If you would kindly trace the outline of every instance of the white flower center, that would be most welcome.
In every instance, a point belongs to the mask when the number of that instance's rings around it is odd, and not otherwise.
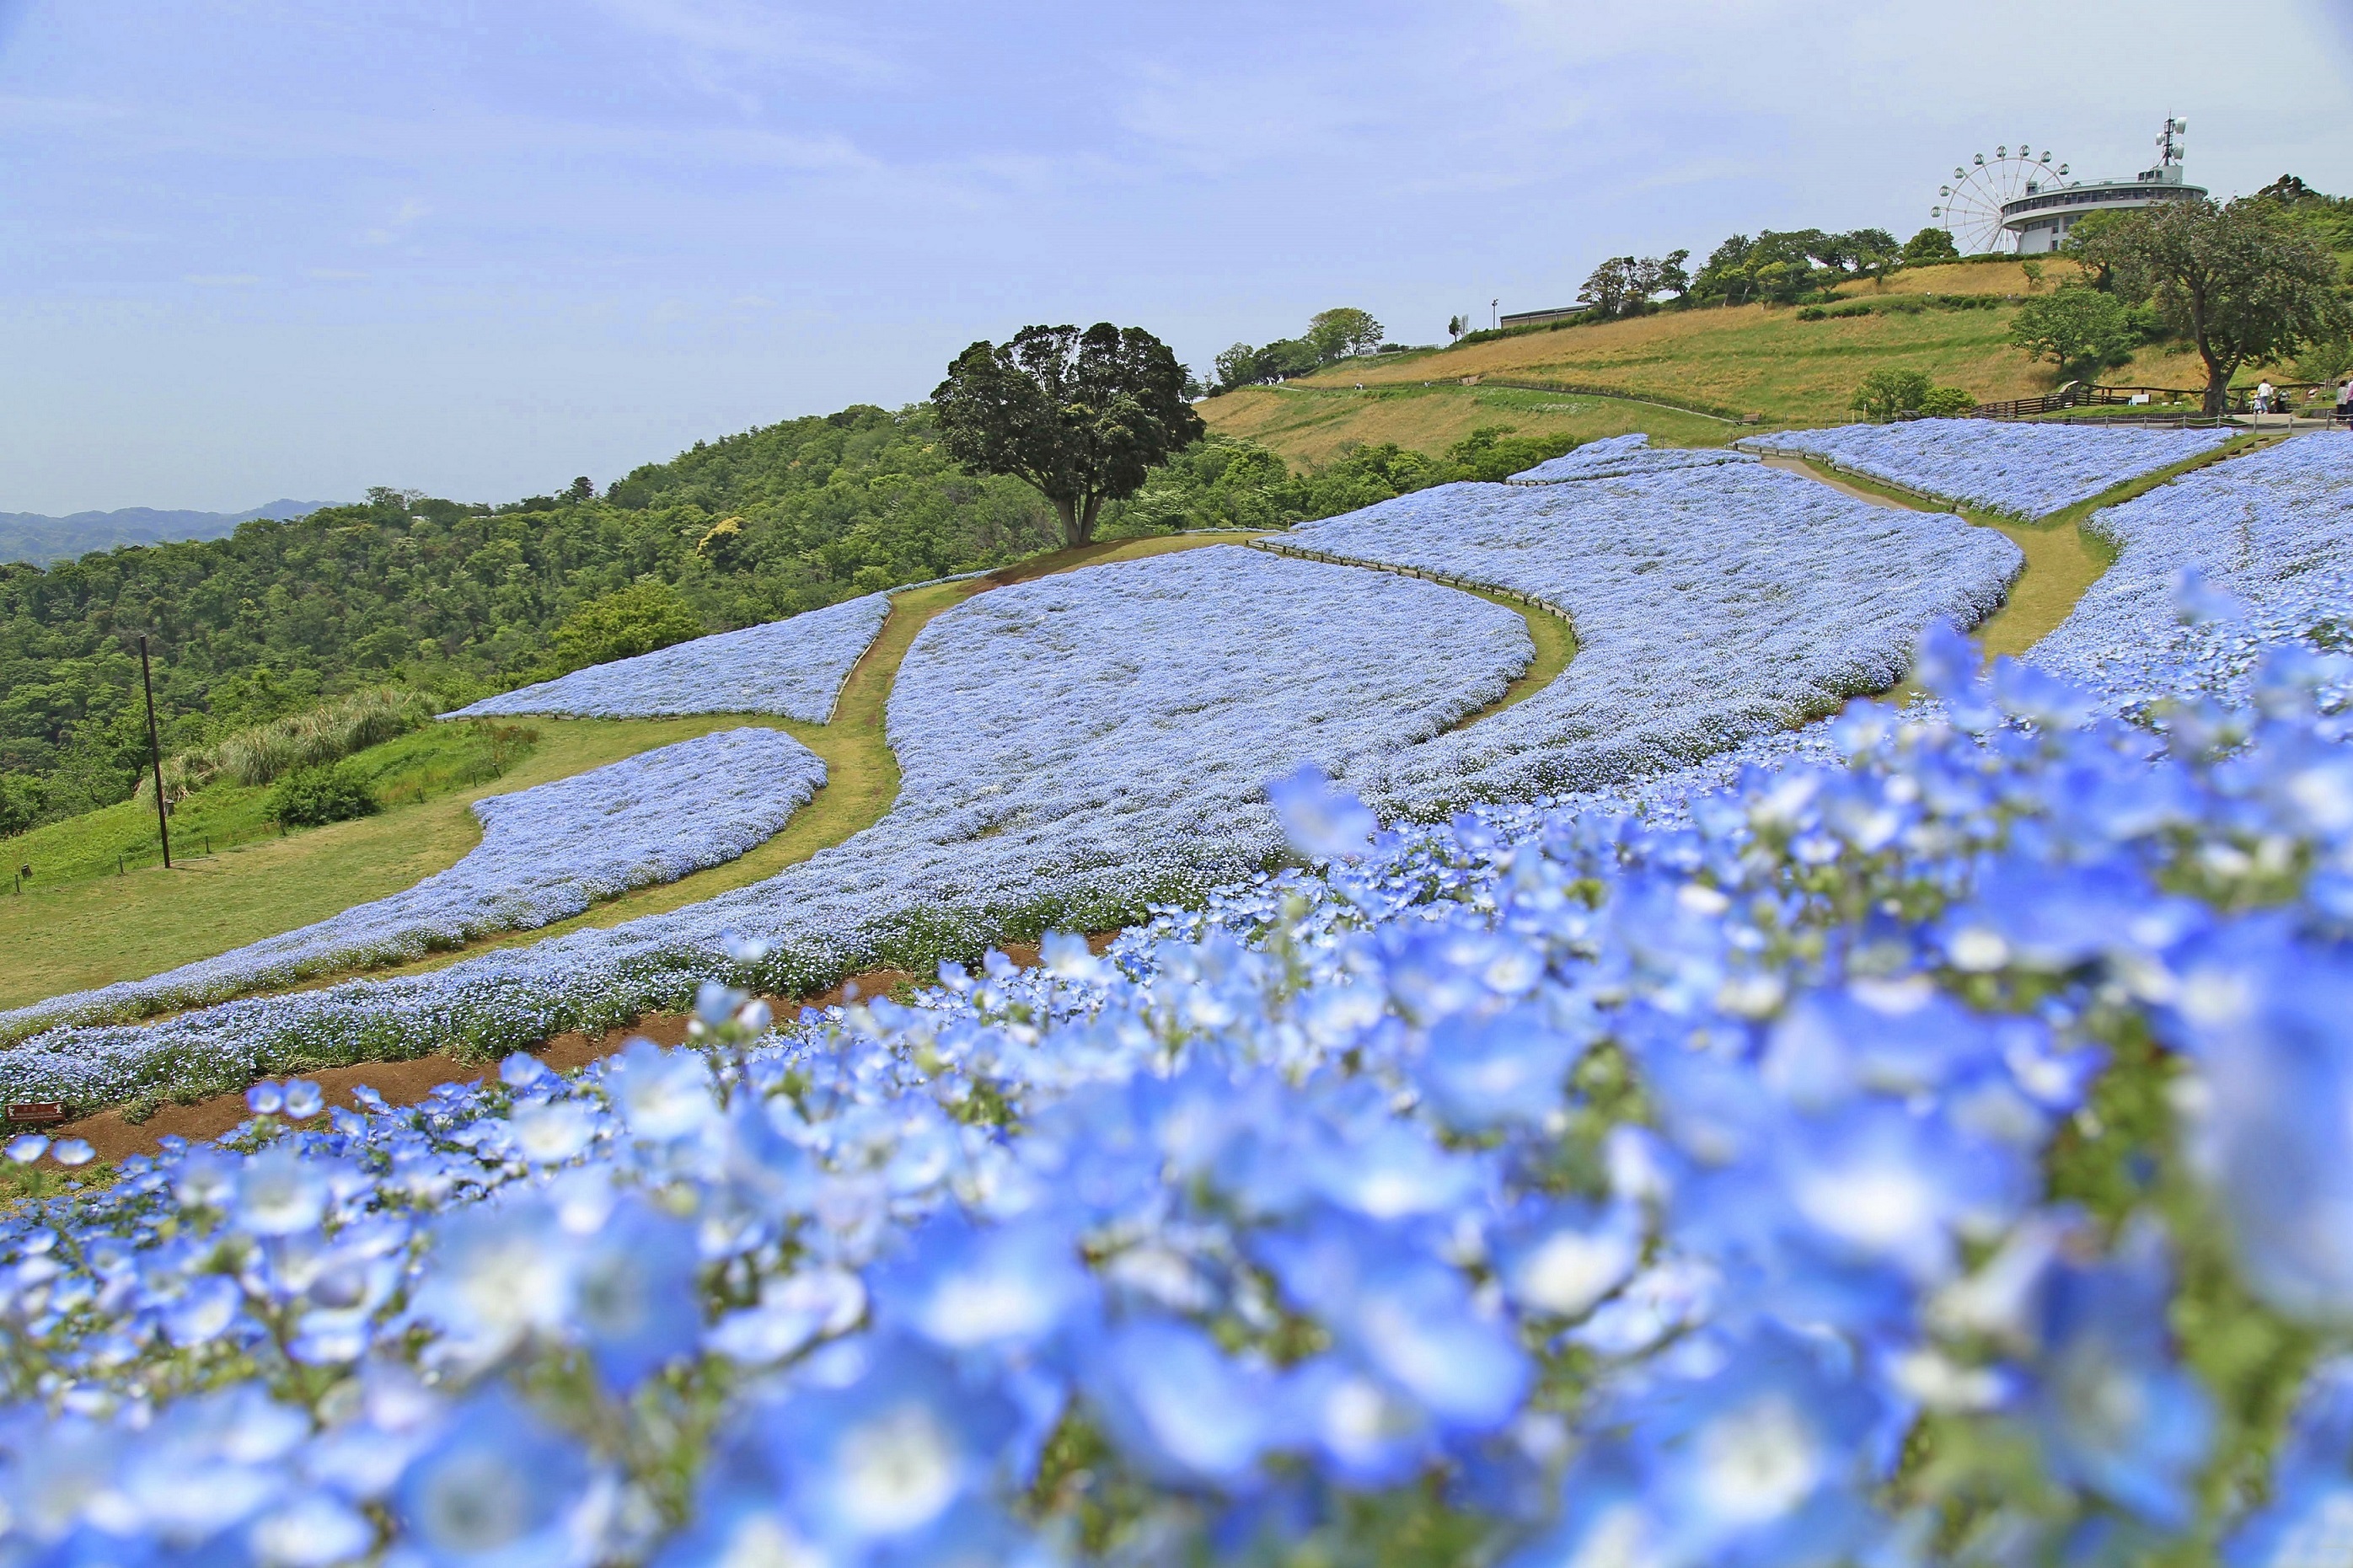
[[[1718,1516],[1736,1522],[1760,1523],[1787,1514],[1814,1490],[1820,1476],[1821,1457],[1815,1435],[1802,1415],[1786,1395],[1767,1394],[1717,1417],[1701,1430],[1694,1447],[1708,1503]]]
[[[839,1484],[839,1501],[843,1513],[863,1532],[875,1535],[901,1533],[926,1523],[950,1504],[959,1489],[957,1447],[932,1411],[921,1404],[908,1404],[871,1418],[845,1435],[837,1452]]]

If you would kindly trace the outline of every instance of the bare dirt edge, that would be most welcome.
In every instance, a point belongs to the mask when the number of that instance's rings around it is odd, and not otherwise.
[[[196,1142],[218,1139],[251,1116],[242,1092],[230,1092],[185,1104],[166,1104],[135,1123],[113,1108],[45,1130],[55,1139],[78,1138],[90,1142],[100,1161],[112,1163],[133,1154],[156,1154],[168,1135]],[[394,1107],[419,1104],[442,1084],[477,1082],[495,1068],[438,1053],[401,1061],[375,1061],[301,1074],[321,1086],[329,1107],[356,1108],[354,1090],[365,1084]],[[575,1030],[553,1037],[530,1051],[549,1068],[567,1074],[617,1053],[639,1037],[670,1047],[685,1042],[689,1014],[649,1014],[594,1037]],[[792,1020],[805,1008],[822,1010],[859,997],[883,995],[926,979],[904,970],[875,970],[854,975],[818,994],[797,998],[766,998],[780,1019]],[[1039,963],[1038,943],[1010,942],[1001,950],[1019,967]],[[1089,947],[1098,954],[1108,949],[1117,931],[1089,933]],[[47,1156],[39,1163],[43,1169],[58,1168]]]

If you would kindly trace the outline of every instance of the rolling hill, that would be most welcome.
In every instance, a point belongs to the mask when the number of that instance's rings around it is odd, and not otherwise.
[[[280,521],[300,518],[332,503],[280,499],[246,511],[232,513],[132,508],[106,511],[88,510],[58,517],[31,513],[0,513],[0,562],[44,564],[122,546],[225,538],[243,522],[265,519]]]

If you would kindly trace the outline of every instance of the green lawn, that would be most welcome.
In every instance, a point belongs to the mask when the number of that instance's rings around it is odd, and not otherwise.
[[[453,781],[479,745],[464,726],[435,726],[359,753],[357,763],[385,792],[405,799],[375,816],[279,836],[266,819],[267,789],[221,785],[192,795],[174,814],[175,866],[166,872],[156,857],[153,805],[131,801],[6,840],[7,867],[34,863],[35,879],[18,895],[0,888],[0,1006],[153,973],[325,918],[351,905],[388,895],[454,863],[480,841],[480,826],[468,808],[473,800],[577,773],[662,744],[754,719],[716,717],[656,721],[533,721],[540,741],[502,776],[433,794],[433,780]],[[117,847],[146,851],[124,876],[114,873]],[[202,854],[207,826],[215,835],[212,855]]]
[[[435,724],[364,750],[349,760],[387,805],[412,805],[498,779],[528,758],[535,744],[535,725]],[[30,864],[35,888],[52,889],[126,868],[161,866],[157,817],[150,796],[49,824],[0,842],[0,868],[11,872]],[[259,839],[280,837],[268,807],[269,788],[221,782],[191,795],[173,806],[171,824],[174,858],[191,860]]]

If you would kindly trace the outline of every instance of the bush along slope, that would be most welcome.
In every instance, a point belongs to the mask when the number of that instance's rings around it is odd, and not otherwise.
[[[1303,868],[1254,880],[1121,939],[1105,961],[1057,936],[1040,971],[943,969],[939,991],[771,1027],[765,1006],[712,983],[686,1048],[643,1046],[570,1080],[526,1058],[416,1109],[322,1112],[316,1084],[261,1085],[228,1145],[129,1160],[106,1189],[26,1204],[1,1221],[1,1495],[15,1540],[42,1558],[534,1563],[1239,1561],[1732,1563],[2333,1561],[2353,1455],[2353,1186],[2341,1145],[2353,1104],[2353,950],[2341,887],[2353,824],[2340,717],[2353,661],[2274,653],[2229,750],[2211,713],[2157,730],[2086,720],[2093,697],[2011,663],[1983,682],[1949,631],[1924,645],[1933,712],[1857,705],[1834,726],[1841,763],[1777,770],[1645,822],[1609,806],[1482,808],[1444,826],[1393,832],[1305,773],[1273,792]]]

